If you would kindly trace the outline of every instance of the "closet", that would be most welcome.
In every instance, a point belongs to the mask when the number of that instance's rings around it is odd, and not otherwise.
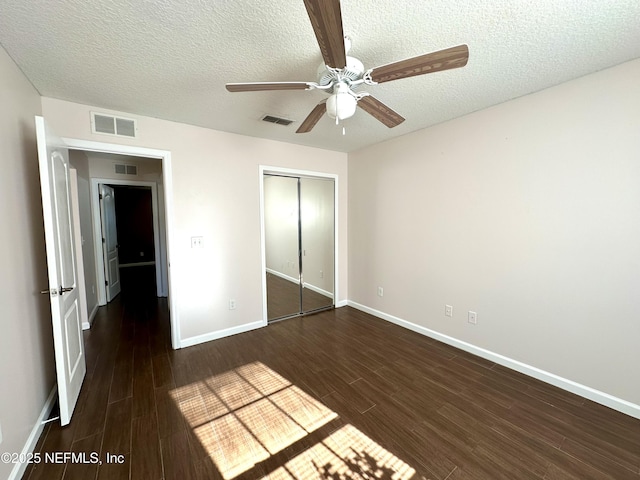
[[[327,309],[334,307],[335,261],[335,181],[331,178],[264,173],[264,216],[267,311],[268,320],[273,321]]]

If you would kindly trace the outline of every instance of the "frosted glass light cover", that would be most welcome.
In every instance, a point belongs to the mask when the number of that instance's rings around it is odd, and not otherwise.
[[[326,104],[326,110],[329,117],[333,119],[338,118],[339,120],[343,120],[349,118],[354,115],[357,105],[356,99],[350,93],[338,93],[329,97]]]

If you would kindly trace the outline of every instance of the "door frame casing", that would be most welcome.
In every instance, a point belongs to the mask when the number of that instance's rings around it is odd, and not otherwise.
[[[337,300],[339,289],[339,206],[338,198],[339,184],[339,175],[330,173],[304,170],[270,166],[266,165],[259,165],[259,198],[260,202],[261,254],[262,301],[263,317],[264,326],[268,324],[267,297],[265,226],[264,183],[265,175],[270,174],[298,177],[320,178],[334,181],[334,283],[333,302],[334,306],[338,304]]]
[[[157,292],[158,297],[167,296],[162,280],[162,271],[163,265],[160,239],[159,218],[158,198],[156,182],[127,180],[118,180],[99,178],[91,178],[91,203],[93,224],[94,246],[94,252],[96,263],[98,303],[101,306],[107,305],[105,281],[104,249],[101,240],[103,234],[102,230],[100,205],[99,200],[99,185],[132,186],[148,187],[151,189],[152,201],[152,216],[154,235],[154,248]]]
[[[171,151],[100,142],[62,137],[69,149],[105,153],[118,154],[157,159],[162,162],[162,185],[164,205],[164,216],[166,248],[167,293],[169,306],[172,345],[173,349],[180,349],[180,325],[175,298],[176,294],[175,282],[171,273],[171,265],[172,251],[174,228],[174,204],[172,178],[172,156]]]

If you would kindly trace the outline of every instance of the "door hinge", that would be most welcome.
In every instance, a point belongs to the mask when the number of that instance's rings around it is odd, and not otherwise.
[[[102,242],[103,244],[106,243],[106,242],[105,238],[102,238]]]
[[[108,286],[109,285],[108,281],[105,280],[105,286]]]
[[[99,194],[99,199],[102,200],[103,199],[103,195],[101,194]]]

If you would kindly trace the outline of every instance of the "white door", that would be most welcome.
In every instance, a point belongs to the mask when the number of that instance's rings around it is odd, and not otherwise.
[[[100,184],[99,188],[100,196],[100,206],[102,233],[103,253],[105,274],[107,302],[111,302],[121,290],[119,270],[118,247],[116,223],[115,202],[114,189],[106,185]]]
[[[68,152],[63,141],[54,135],[46,125],[42,117],[36,116],[36,126],[42,197],[49,284],[49,288],[41,292],[49,295],[51,307],[61,425],[67,425],[70,421],[82,384],[86,371],[83,339],[81,330],[79,296],[77,281],[70,191],[69,186],[69,167]]]

